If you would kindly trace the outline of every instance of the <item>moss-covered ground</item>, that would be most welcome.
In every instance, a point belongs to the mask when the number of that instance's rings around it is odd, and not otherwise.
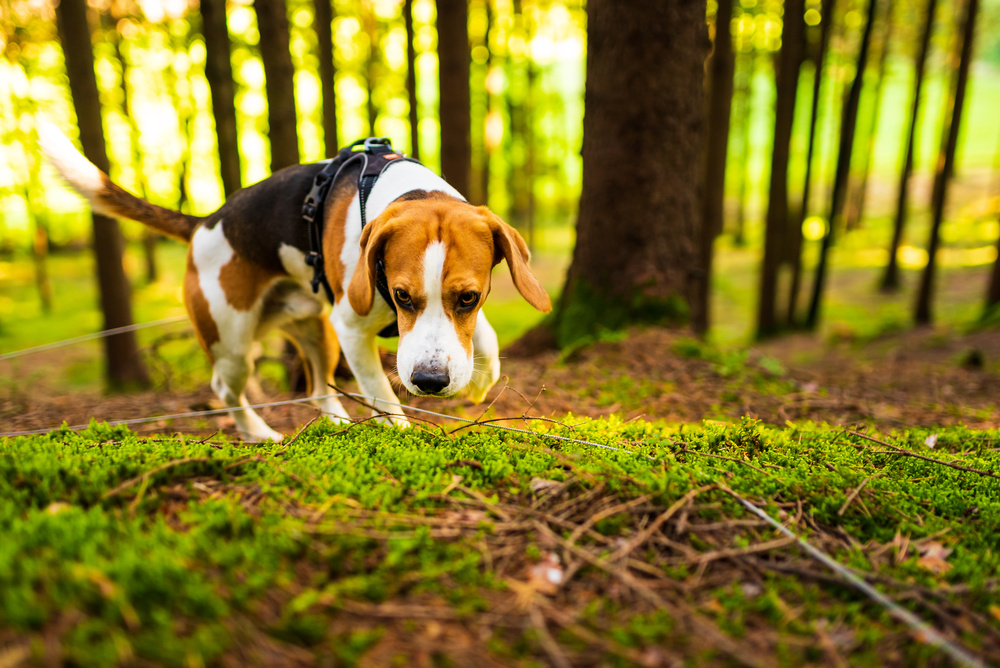
[[[735,496],[751,501],[986,663],[1000,663],[1000,432],[952,428],[885,433],[806,424],[777,429],[746,419],[734,424],[677,425],[568,419],[564,423],[532,422],[530,435],[479,427],[452,433],[435,426],[398,430],[365,423],[346,427],[319,420],[282,444],[247,445],[222,439],[142,438],[123,428],[94,423],[87,431],[0,439],[0,665],[648,665],[948,665],[944,655],[742,506]],[[548,439],[553,434],[618,448]]]

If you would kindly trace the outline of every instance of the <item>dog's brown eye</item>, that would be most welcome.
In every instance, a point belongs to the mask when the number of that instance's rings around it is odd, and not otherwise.
[[[478,302],[480,297],[479,293],[469,291],[460,294],[458,301],[459,307],[468,309],[474,307]]]
[[[396,301],[400,305],[409,305],[411,302],[411,298],[407,292],[401,289],[397,288],[394,293]]]

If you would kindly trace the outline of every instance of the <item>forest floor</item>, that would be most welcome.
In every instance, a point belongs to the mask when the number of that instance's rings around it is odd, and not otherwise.
[[[406,404],[464,418],[485,418],[603,416],[689,423],[706,419],[732,422],[749,415],[774,425],[806,421],[843,425],[865,422],[885,428],[963,424],[972,428],[996,428],[1000,423],[1000,328],[965,334],[923,329],[885,335],[871,340],[818,343],[813,335],[793,335],[751,347],[725,351],[701,343],[681,330],[639,329],[617,340],[600,342],[564,358],[554,350],[525,356],[512,349],[502,361],[502,379],[480,407],[461,399],[442,400],[401,396]],[[53,351],[33,357],[29,366],[0,370],[5,378],[0,388],[0,420],[4,432],[86,424],[92,419],[112,421],[203,410],[220,406],[208,387],[207,371],[201,385],[190,379],[175,389],[109,396],[92,390],[67,395],[56,388],[68,351]],[[208,434],[219,431],[235,437],[232,419],[226,416],[134,425],[140,433],[171,431]],[[263,409],[264,418],[278,430],[289,434],[316,414],[309,406],[295,405]],[[265,381],[266,393],[259,390],[250,395],[254,402],[278,401],[295,397]],[[344,389],[357,391],[353,381],[342,379]],[[347,402],[349,412],[360,414],[365,410]],[[385,362],[390,368],[395,358],[386,352]]]

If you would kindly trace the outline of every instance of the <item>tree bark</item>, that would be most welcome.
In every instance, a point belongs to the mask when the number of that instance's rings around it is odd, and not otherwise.
[[[211,89],[212,106],[219,151],[220,170],[225,196],[230,195],[241,187],[241,171],[235,103],[235,91],[230,54],[230,43],[227,24],[226,0],[201,0],[201,11],[206,51],[205,73]]]
[[[700,284],[701,290],[696,301],[697,307],[692,310],[692,325],[696,332],[704,335],[710,327],[710,303],[713,249],[715,239],[723,230],[727,154],[733,93],[735,65],[730,27],[732,12],[732,0],[719,0],[716,16],[714,46],[708,68],[709,86],[707,142],[705,162],[703,219],[701,238],[702,268],[705,278]]]
[[[407,39],[407,88],[409,108],[410,146],[410,155],[415,159],[419,159],[420,154],[419,129],[419,103],[417,93],[415,35],[412,10],[413,0],[404,0],[403,14]]]
[[[849,230],[860,226],[864,211],[871,166],[874,154],[883,89],[886,78],[888,56],[893,26],[893,0],[885,0],[883,28],[881,34],[878,68],[870,115],[866,128],[865,147],[861,157],[860,179],[849,196],[845,215],[845,228]]]
[[[774,141],[772,152],[770,183],[758,307],[757,338],[774,335],[779,329],[776,306],[778,269],[787,256],[785,245],[789,230],[788,199],[788,171],[792,130],[793,126],[804,33],[804,0],[786,0],[783,21],[782,46],[778,62]]]
[[[877,6],[877,0],[869,0],[867,15],[854,76],[843,111],[838,149],[838,155],[826,232],[823,238],[813,286],[813,291],[806,322],[806,326],[811,329],[816,327],[819,320],[822,295],[824,290],[829,252],[834,240],[834,231],[842,216],[855,135],[859,105]]]
[[[337,107],[335,84],[336,72],[335,68],[332,26],[334,18],[333,0],[314,0],[315,22],[314,26],[317,39],[317,56],[320,74],[325,154],[329,157],[335,156],[339,150]]]
[[[437,12],[440,99],[439,119],[441,128],[441,170],[443,175],[459,192],[468,198],[471,175],[471,143],[470,84],[470,51],[468,29],[468,9],[466,0],[437,0]]]
[[[663,323],[686,320],[700,286],[699,231],[702,217],[699,190],[704,123],[703,67],[708,48],[704,0],[663,0],[654,4],[641,0],[592,0],[588,6],[588,43],[583,146],[583,174],[576,243],[563,294],[550,321],[556,344],[563,348],[591,341],[603,331],[622,329],[633,322]]]
[[[805,175],[801,203],[797,217],[790,232],[790,253],[791,274],[786,322],[790,328],[797,325],[797,312],[802,273],[802,247],[803,243],[802,226],[808,214],[811,189],[813,158],[815,151],[815,141],[819,110],[822,103],[821,94],[825,59],[828,50],[834,13],[836,6],[836,0],[824,0],[821,9],[820,39],[814,58],[814,74]]]
[[[945,136],[939,159],[932,192],[932,221],[927,251],[929,259],[922,275],[915,308],[915,322],[919,325],[930,325],[933,320],[932,306],[936,268],[936,255],[939,243],[948,183],[954,172],[955,155],[967,88],[969,70],[971,63],[978,4],[978,0],[967,0],[963,24],[960,57],[948,105],[948,119],[945,125]]]
[[[741,112],[738,116],[739,120],[740,151],[738,164],[739,180],[737,199],[737,207],[734,234],[734,244],[739,247],[746,245],[745,229],[747,202],[747,194],[750,178],[750,149],[751,123],[753,108],[753,80],[756,68],[756,53],[751,43],[750,51],[746,56],[746,67],[745,84],[740,94],[741,104]]]
[[[289,48],[289,28],[285,0],[255,0],[254,4],[260,36],[259,48],[265,74],[268,109],[268,131],[271,155],[270,168],[272,173],[280,169],[300,162],[298,143],[294,80],[294,69]]]
[[[927,0],[925,15],[915,70],[915,82],[911,108],[910,122],[905,141],[905,156],[900,174],[895,218],[892,238],[890,242],[888,264],[880,287],[884,291],[894,291],[900,287],[899,269],[897,256],[905,227],[907,213],[908,183],[912,173],[916,146],[918,119],[923,84],[937,4],[937,0]]]
[[[57,7],[57,22],[84,154],[105,173],[109,171],[95,71],[86,0],[63,0]],[[104,330],[132,325],[130,285],[122,264],[123,241],[117,220],[93,214],[93,247],[95,255],[101,308],[104,318]],[[140,355],[135,332],[127,332],[104,338],[106,379],[109,389],[117,391],[149,385],[149,376]]]

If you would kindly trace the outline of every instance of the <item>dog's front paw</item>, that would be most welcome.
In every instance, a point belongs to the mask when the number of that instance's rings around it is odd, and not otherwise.
[[[264,426],[262,429],[258,429],[252,432],[248,432],[240,431],[241,439],[245,442],[264,442],[269,440],[279,444],[284,439],[284,435],[268,427]]]
[[[496,383],[500,376],[500,365],[498,359],[491,359],[487,360],[477,360],[475,366],[472,378],[465,391],[466,396],[474,403],[479,403],[483,402],[489,391]]]

